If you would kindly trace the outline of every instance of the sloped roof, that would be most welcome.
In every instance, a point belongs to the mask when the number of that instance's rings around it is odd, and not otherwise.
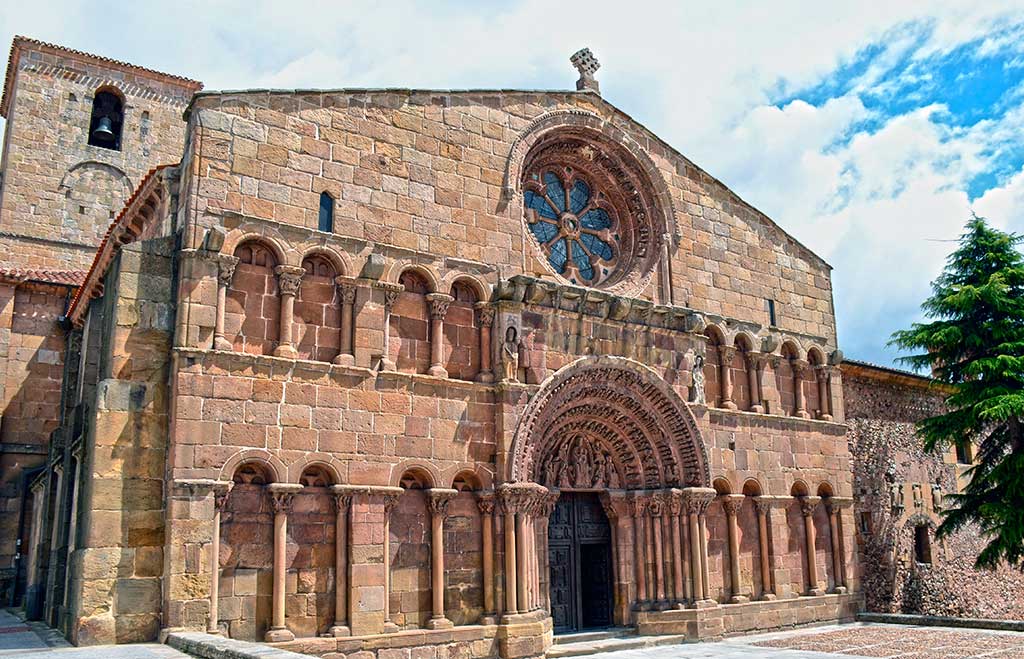
[[[19,281],[31,281],[76,287],[81,285],[87,275],[86,271],[79,270],[40,269],[20,268],[0,268],[0,278]]]
[[[201,82],[184,77],[143,67],[126,62],[49,43],[19,35],[14,37],[11,47],[7,67],[3,95],[0,99],[0,115],[6,119],[15,75],[21,55],[25,50],[30,49],[49,51],[72,56],[101,65],[145,74],[163,79],[163,81],[178,84],[183,87],[195,91],[201,90],[203,86]]]

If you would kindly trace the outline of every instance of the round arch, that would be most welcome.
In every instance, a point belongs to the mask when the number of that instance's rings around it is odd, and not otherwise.
[[[297,265],[287,258],[287,253],[280,240],[256,231],[231,230],[227,235],[221,249],[221,253],[232,257],[239,246],[249,242],[255,242],[267,248],[273,253],[278,265]]]
[[[230,456],[225,462],[221,469],[220,476],[220,481],[231,481],[238,467],[245,463],[256,462],[269,469],[273,482],[287,482],[286,477],[288,470],[281,460],[265,449],[244,449]]]
[[[398,284],[403,273],[410,271],[422,276],[426,281],[430,292],[441,292],[442,279],[434,269],[426,265],[415,263],[409,260],[404,259],[393,262],[385,271],[381,279],[382,282],[394,284]]]
[[[308,257],[319,256],[327,260],[333,267],[337,275],[351,276],[354,271],[347,256],[329,247],[321,245],[315,245],[301,249],[299,258],[300,266]]]
[[[671,387],[652,370],[636,361],[621,357],[601,356],[578,359],[549,377],[525,409],[514,435],[506,480],[513,482],[535,482],[567,489],[640,489],[666,487],[708,486],[710,479],[706,450],[691,412]]]

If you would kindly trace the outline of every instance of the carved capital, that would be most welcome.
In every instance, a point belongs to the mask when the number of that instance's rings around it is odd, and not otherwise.
[[[482,492],[477,495],[477,506],[481,515],[488,516],[492,515],[494,513],[495,505],[495,497],[493,492]]]
[[[354,304],[356,295],[357,287],[355,278],[346,276],[338,276],[334,279],[338,293],[342,303],[348,305]]]
[[[760,515],[765,515],[769,513],[773,504],[773,499],[762,496],[755,496],[753,499],[756,511]]]
[[[282,513],[286,514],[291,512],[295,491],[268,491],[269,496],[275,513]]]
[[[746,497],[740,493],[722,496],[722,504],[727,516],[735,516],[739,514]]]
[[[821,501],[821,497],[815,496],[805,496],[798,499],[801,511],[802,514],[806,517],[811,516]]]
[[[746,365],[750,368],[756,368],[763,362],[764,358],[763,353],[752,351],[744,352],[744,357]]]
[[[536,498],[536,514],[541,518],[547,520],[553,512],[557,503],[559,496],[557,490],[543,494],[539,494]]]
[[[790,363],[792,369],[795,374],[801,377],[805,376],[810,368],[810,364],[806,360],[798,359],[794,359],[790,361]]]
[[[664,496],[660,493],[655,493],[650,498],[648,506],[648,512],[653,517],[661,517],[666,511],[666,504]]]
[[[692,514],[703,515],[718,493],[712,488],[686,488],[682,490],[684,499],[683,500],[688,514]]]
[[[348,509],[351,504],[353,493],[350,489],[341,489],[336,486],[332,486],[332,490],[334,495],[334,501],[337,512],[342,512]]]
[[[633,517],[643,517],[647,510],[648,506],[648,502],[645,498],[636,497],[629,500],[629,511]]]
[[[495,315],[495,309],[487,302],[477,302],[474,306],[478,315],[479,323],[482,328],[487,327],[492,327]]]
[[[723,365],[727,365],[734,357],[736,350],[735,346],[725,345],[718,345],[718,352]]]
[[[673,489],[670,493],[667,499],[667,504],[668,512],[671,517],[679,517],[683,511],[684,507],[683,494],[681,490]]]
[[[229,481],[222,487],[216,488],[213,490],[215,511],[222,512],[226,507],[230,493],[233,487],[234,483]]]
[[[426,296],[429,306],[429,312],[432,320],[443,320],[446,315],[450,305],[454,298],[450,295],[439,293],[428,293]]]
[[[303,269],[298,267],[279,265],[274,270],[278,277],[278,285],[281,295],[297,295],[301,284],[302,276],[306,273]]]
[[[392,493],[384,493],[380,495],[385,515],[389,516],[399,501],[401,494],[399,493]]]
[[[384,306],[386,310],[390,311],[393,307],[399,296],[404,291],[404,287],[400,284],[394,284],[383,282],[375,282],[374,286],[383,291],[384,297]]]
[[[229,255],[222,254],[217,257],[218,273],[218,282],[221,286],[226,287],[230,286],[234,274],[240,258]]]
[[[458,494],[457,490],[433,488],[426,491],[428,507],[432,515],[439,515],[443,518],[447,517],[448,511],[451,502]]]

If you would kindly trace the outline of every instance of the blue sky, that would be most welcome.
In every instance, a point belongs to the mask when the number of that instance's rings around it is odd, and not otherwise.
[[[604,97],[641,121],[833,264],[840,345],[848,356],[889,364],[896,355],[884,346],[891,332],[919,318],[918,307],[972,210],[1002,229],[1024,230],[1024,0],[988,0],[984,2],[902,0],[814,3],[779,0],[769,3],[634,0],[628,4],[595,0],[585,4],[530,0],[510,2],[329,2],[199,1],[119,3],[99,10],[95,2],[52,0],[38,4],[0,0],[0,40],[22,34],[204,80],[208,88],[390,86],[453,88],[570,88],[576,79],[567,57],[578,48],[589,45],[603,63],[598,75]]]

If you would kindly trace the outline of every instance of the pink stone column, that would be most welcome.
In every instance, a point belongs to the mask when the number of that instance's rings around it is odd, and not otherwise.
[[[745,498],[743,494],[735,494],[723,496],[723,507],[726,513],[727,521],[731,597],[729,603],[743,603],[749,601],[748,597],[740,594],[739,553],[739,539],[738,516]]]
[[[646,570],[644,527],[644,519],[646,508],[646,502],[639,498],[635,498],[630,501],[633,518],[634,536],[634,562],[637,584],[637,606],[642,608],[650,599],[647,585]]]
[[[354,306],[357,290],[355,279],[351,277],[337,276],[335,282],[341,304],[341,326],[339,332],[339,354],[334,358],[333,363],[346,366],[354,365]]]
[[[294,359],[298,354],[293,343],[294,302],[300,288],[302,277],[305,271],[301,267],[278,265],[274,270],[278,277],[278,285],[280,297],[280,316],[278,345],[274,351],[274,356]]]
[[[493,540],[494,510],[494,496],[492,492],[477,494],[477,505],[481,517],[482,539],[482,557],[484,610],[480,624],[494,624],[496,613],[494,590],[494,547]]]
[[[351,491],[345,486],[333,485],[333,489],[336,514],[335,530],[335,621],[327,633],[333,637],[351,636],[351,631],[347,623],[348,603],[348,521],[352,495]]]
[[[517,502],[513,493],[506,491],[499,491],[499,505],[503,520],[505,571],[504,587],[505,593],[505,612],[507,616],[518,612],[518,578],[517,571],[518,559],[516,549],[517,548],[515,511]]]
[[[379,288],[383,294],[383,308],[384,312],[382,326],[383,331],[381,360],[379,366],[379,371],[396,371],[396,366],[390,357],[390,319],[394,305],[400,294],[404,291],[404,287],[400,284],[394,284],[383,282],[376,282],[375,287]]]
[[[226,308],[226,293],[231,284],[236,267],[239,262],[237,257],[222,254],[217,256],[218,274],[218,285],[215,315],[215,325],[213,345],[215,350],[231,351],[233,347],[231,342],[227,341],[224,335],[224,328]]]
[[[738,409],[732,398],[733,394],[732,371],[731,367],[733,358],[735,353],[735,347],[726,345],[719,345],[718,348],[720,365],[721,383],[721,396],[720,407],[731,410]]]
[[[663,551],[662,517],[664,513],[664,502],[660,494],[656,494],[652,498],[649,508],[650,514],[650,522],[653,529],[653,540],[654,572],[657,591],[658,608],[667,608],[667,603]]]
[[[793,373],[794,387],[794,397],[795,405],[794,416],[801,418],[809,418],[810,416],[805,408],[803,385],[804,374],[808,368],[808,362],[794,358],[791,363]]]
[[[830,539],[835,584],[833,592],[841,594],[847,592],[842,559],[842,546],[840,538],[841,532],[841,513],[840,504],[830,497],[823,500],[829,517]]]
[[[453,627],[453,623],[445,617],[444,602],[445,578],[444,543],[443,526],[451,500],[457,495],[457,490],[433,488],[427,491],[431,520],[431,581],[432,603],[432,617],[427,623],[427,629],[447,629]]]
[[[691,547],[691,573],[693,581],[693,591],[694,607],[701,608],[716,604],[709,599],[709,578],[707,554],[706,527],[706,512],[710,502],[718,495],[713,488],[686,488],[682,490],[689,521],[689,531]]]
[[[398,627],[390,618],[390,590],[391,586],[390,563],[390,515],[398,503],[401,493],[383,493],[383,544],[384,590],[383,615],[384,623],[383,628],[385,633],[393,633],[398,631]]]
[[[805,496],[799,498],[799,503],[804,522],[805,534],[805,550],[808,572],[808,588],[807,595],[821,595],[825,592],[818,586],[818,576],[815,547],[815,530],[813,518],[814,511],[821,500],[818,496]]]
[[[218,483],[213,492],[214,500],[214,510],[212,534],[210,567],[211,571],[210,608],[207,633],[214,634],[220,634],[219,623],[219,597],[221,521],[222,513],[226,506],[229,493],[234,483],[229,482]]]
[[[753,497],[758,519],[758,530],[760,561],[760,569],[762,586],[761,600],[774,600],[775,597],[770,567],[771,559],[768,534],[768,517],[771,506],[771,500],[761,496]]]
[[[439,293],[430,293],[426,296],[429,306],[429,313],[431,321],[431,365],[427,374],[436,377],[448,378],[448,373],[443,364],[443,345],[444,341],[443,330],[443,323],[450,304],[454,298],[450,295]]]
[[[267,486],[274,509],[274,532],[272,614],[271,626],[265,635],[265,642],[280,642],[294,640],[295,636],[286,626],[286,578],[287,518],[292,506],[294,495],[302,489],[300,484],[274,483]]]
[[[820,411],[819,412],[819,418],[828,421],[832,420],[832,416],[830,406],[830,396],[828,380],[829,380],[830,366],[817,366],[815,369],[816,378],[818,386]]]
[[[480,325],[480,370],[476,380],[485,383],[494,382],[494,376],[492,367],[491,338],[495,309],[487,302],[477,302],[474,306],[477,311]]]
[[[682,510],[682,493],[678,490],[671,490],[668,501],[669,523],[671,531],[672,544],[673,592],[673,600],[677,606],[681,606],[685,599],[685,594],[683,570],[683,555],[680,528],[680,517]]]
[[[746,364],[750,394],[750,407],[749,411],[756,413],[764,413],[765,410],[761,394],[759,362],[761,357],[760,353],[751,351],[744,354],[745,364]]]

